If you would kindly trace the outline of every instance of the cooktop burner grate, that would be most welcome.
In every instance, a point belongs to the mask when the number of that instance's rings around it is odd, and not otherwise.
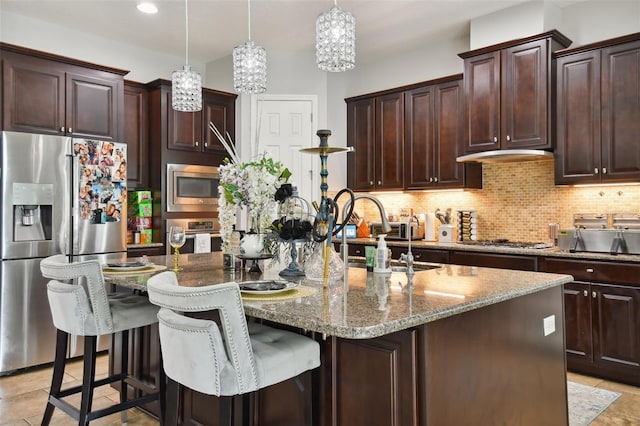
[[[494,239],[492,240],[459,241],[460,244],[471,245],[494,247],[522,248],[535,249],[542,249],[554,247],[551,243],[535,242],[510,241],[507,239]]]

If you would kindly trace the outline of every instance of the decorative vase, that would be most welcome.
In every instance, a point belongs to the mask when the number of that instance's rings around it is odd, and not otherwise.
[[[263,256],[264,252],[265,234],[259,233],[247,233],[241,238],[240,249],[241,253],[244,257],[249,258],[259,258]]]

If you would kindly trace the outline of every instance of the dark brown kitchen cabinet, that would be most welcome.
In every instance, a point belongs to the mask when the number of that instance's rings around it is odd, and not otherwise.
[[[116,141],[120,141],[123,131],[123,77],[127,72],[2,43],[0,47],[2,53],[3,71],[3,129],[21,132],[60,135]]]
[[[198,154],[211,154],[221,159],[227,156],[226,150],[209,128],[209,122],[213,122],[224,136],[228,132],[231,138],[235,141],[235,101],[237,95],[229,93],[203,88],[203,107],[201,111],[195,112],[182,112],[173,110],[171,104],[171,82],[166,80],[156,80],[146,85],[150,91],[150,106],[153,116],[159,118],[160,122],[152,125],[152,133],[162,133],[163,149],[175,151],[172,155],[176,155],[177,162],[183,163],[219,165],[221,161],[210,157],[202,157]],[[183,158],[193,160],[181,160]]]
[[[531,271],[536,271],[538,267],[538,260],[536,256],[514,255],[474,252],[468,251],[450,251],[449,261],[453,264],[504,269],[509,269]]]
[[[124,129],[122,141],[127,144],[127,185],[129,190],[143,188],[147,188],[149,184],[148,173],[148,109],[147,105],[148,99],[147,89],[142,84],[126,81],[124,88]]]
[[[405,181],[405,189],[445,188],[460,187],[481,187],[481,166],[477,164],[463,164],[456,161],[457,157],[462,155],[463,132],[462,122],[464,109],[462,87],[462,74],[442,79],[442,83],[436,83],[405,91],[405,153],[404,157]]]
[[[557,95],[557,148],[555,178],[557,184],[616,182],[632,182],[640,179],[640,145],[636,139],[640,131],[640,33],[556,53]]]
[[[388,190],[402,190],[404,185],[404,93],[401,91],[388,93],[370,98],[347,99],[347,144],[356,150],[347,156],[348,172],[348,186],[355,191]]]
[[[552,124],[551,104],[553,97],[553,90],[551,74],[551,52],[569,45],[570,41],[556,30],[538,35],[467,52],[459,55],[464,61],[464,90],[465,96],[464,135],[464,152],[469,153],[500,149],[532,148],[543,149],[553,149],[551,134]]]
[[[567,354],[567,366],[569,370],[636,385],[640,384],[640,265],[632,264],[600,262],[545,258],[542,269],[546,272],[569,274],[573,275],[575,281],[564,285],[566,350]]]

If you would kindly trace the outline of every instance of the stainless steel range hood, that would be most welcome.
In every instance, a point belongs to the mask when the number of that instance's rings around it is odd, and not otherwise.
[[[457,158],[457,162],[463,163],[468,162],[492,163],[503,162],[541,161],[542,160],[553,160],[553,153],[544,150],[522,149],[507,149],[505,150],[498,150],[488,151],[470,154],[463,156]]]

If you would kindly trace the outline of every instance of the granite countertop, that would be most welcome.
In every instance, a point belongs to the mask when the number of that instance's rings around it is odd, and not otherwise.
[[[396,272],[386,275],[367,272],[365,268],[351,267],[347,268],[347,280],[340,280],[330,283],[330,287],[325,290],[321,283],[307,280],[303,277],[297,278],[301,285],[314,290],[312,295],[287,300],[269,301],[244,300],[245,313],[249,316],[324,334],[351,339],[363,339],[377,337],[556,286],[572,281],[571,275],[541,273],[455,265],[442,265],[439,269],[417,270],[412,279],[413,286],[408,286],[408,276],[403,272]],[[262,276],[252,276],[244,270],[235,272],[222,270],[222,254],[214,253],[181,255],[180,265],[185,269],[178,275],[181,285],[199,286],[230,281],[238,281],[272,278],[280,278],[278,274],[287,265],[264,261]],[[107,277],[107,282],[144,291],[149,274]],[[158,265],[172,266],[173,256],[155,256],[148,259]]]
[[[620,254],[612,255],[608,253],[582,252],[578,252],[572,253],[555,247],[542,249],[502,247],[494,246],[469,245],[458,243],[448,243],[432,242],[421,240],[411,242],[412,248],[431,249],[437,249],[491,253],[501,254],[528,255],[569,258],[579,260],[595,260],[629,262],[640,263],[640,255],[634,255]],[[347,239],[347,244],[354,244],[377,245],[377,239],[370,238]],[[387,240],[388,246],[404,247],[408,247],[408,242],[396,240]],[[337,239],[336,242],[342,242]]]

